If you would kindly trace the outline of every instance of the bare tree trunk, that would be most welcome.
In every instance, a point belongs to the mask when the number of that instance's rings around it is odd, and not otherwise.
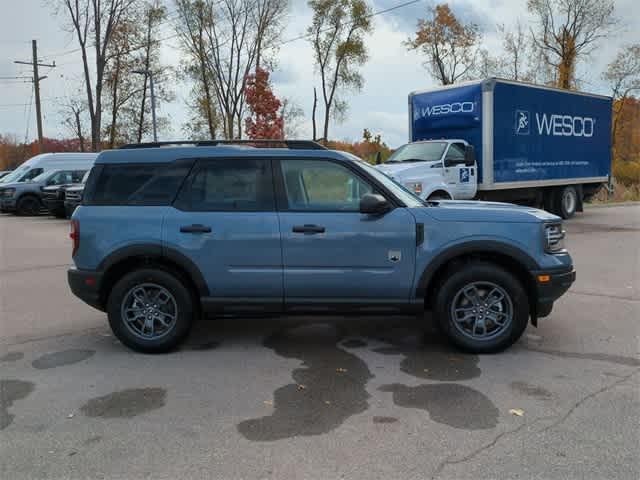
[[[313,96],[312,119],[312,139],[315,141],[317,138],[316,116],[317,104],[317,93],[316,88],[314,85],[313,92]]]

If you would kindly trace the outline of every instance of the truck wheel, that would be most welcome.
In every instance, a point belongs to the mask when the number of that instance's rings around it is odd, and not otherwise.
[[[443,192],[433,192],[427,199],[427,201],[447,200],[451,200],[451,198],[447,193]]]
[[[39,214],[42,208],[41,204],[37,197],[30,195],[26,195],[19,199],[16,205],[16,213],[21,216],[34,216]]]
[[[577,210],[578,202],[578,192],[574,186],[566,186],[556,191],[555,202],[555,213],[562,217],[564,219],[568,219],[572,217]]]
[[[441,331],[445,333],[452,343],[460,349],[474,353],[490,353],[504,350],[518,340],[526,328],[529,316],[528,297],[519,280],[510,273],[495,264],[476,262],[465,266],[451,275],[445,280],[436,297],[435,306],[436,320]]]
[[[176,276],[164,270],[149,268],[134,271],[127,274],[116,283],[109,296],[107,304],[108,319],[115,336],[124,344],[135,351],[146,353],[162,353],[175,349],[187,335],[193,322],[194,310],[194,302],[191,293]]]

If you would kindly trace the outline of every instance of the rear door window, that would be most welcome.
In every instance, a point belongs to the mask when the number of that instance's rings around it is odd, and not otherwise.
[[[170,164],[112,164],[103,166],[98,177],[93,185],[93,189],[85,200],[85,204],[92,205],[168,205],[172,203],[182,183],[190,170],[193,161],[178,161]]]
[[[274,211],[274,197],[271,170],[271,164],[269,160],[244,158],[220,159],[209,159],[200,161],[198,166],[189,183],[184,189],[176,205],[179,209],[196,211]]]

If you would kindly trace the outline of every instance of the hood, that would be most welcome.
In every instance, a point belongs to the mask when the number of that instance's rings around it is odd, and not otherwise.
[[[16,188],[21,187],[25,185],[25,182],[14,182],[10,183],[0,183],[0,190],[10,188]]]
[[[423,209],[426,214],[440,221],[463,222],[501,222],[524,223],[538,223],[548,221],[560,221],[561,219],[555,215],[533,207],[515,205],[507,203],[480,201],[444,200],[430,203],[432,207]]]
[[[403,178],[410,178],[414,176],[422,177],[427,176],[431,173],[435,175],[441,175],[443,171],[439,168],[430,169],[432,165],[439,163],[439,161],[432,161],[430,162],[404,162],[378,165],[376,168],[392,178],[400,177]]]
[[[84,188],[84,184],[74,184],[65,189],[68,191],[82,191]]]

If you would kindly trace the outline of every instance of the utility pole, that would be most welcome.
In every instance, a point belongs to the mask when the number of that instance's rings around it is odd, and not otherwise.
[[[38,66],[53,68],[56,66],[54,61],[53,64],[46,64],[38,63],[37,52],[37,41],[32,39],[32,62],[20,61],[14,61],[14,63],[19,64],[31,65],[33,69],[33,78],[36,109],[37,125],[39,149],[40,153],[43,153],[43,139],[42,116],[39,82],[48,77],[44,76],[39,78],[38,70]]]

